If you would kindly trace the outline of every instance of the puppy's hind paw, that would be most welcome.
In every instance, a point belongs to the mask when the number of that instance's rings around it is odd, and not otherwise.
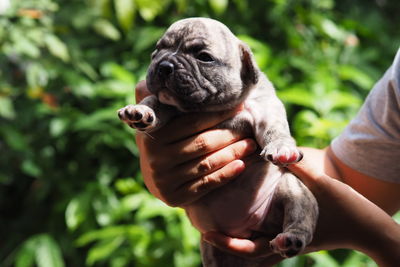
[[[292,257],[298,254],[304,249],[306,244],[305,243],[300,237],[292,233],[282,233],[278,235],[271,241],[270,242],[270,247],[272,251],[279,254],[283,257],[288,258],[288,257]]]
[[[141,131],[149,131],[155,127],[156,123],[156,117],[154,111],[146,105],[142,105],[129,105],[125,107],[118,110],[118,117],[127,124],[131,127]]]
[[[269,146],[264,148],[260,154],[264,159],[269,161],[276,165],[281,166],[286,166],[289,164],[295,163],[300,161],[303,157],[303,153],[294,146],[284,146],[284,145],[278,148],[272,148]]]

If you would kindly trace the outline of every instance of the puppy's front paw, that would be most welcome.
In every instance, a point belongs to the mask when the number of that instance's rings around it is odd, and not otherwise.
[[[281,166],[285,166],[289,164],[295,163],[299,161],[303,158],[303,153],[299,150],[295,146],[287,145],[274,146],[270,144],[264,148],[260,154],[264,159],[269,161],[276,165]]]
[[[118,110],[118,115],[120,119],[126,123],[131,127],[137,129],[141,131],[148,131],[154,128],[156,124],[156,117],[154,111],[146,105],[142,105],[129,105],[125,107]]]
[[[304,249],[305,245],[306,245],[304,240],[299,236],[293,233],[288,232],[286,233],[282,233],[276,236],[270,243],[271,250],[276,253],[278,253],[283,257],[292,257],[298,254]]]

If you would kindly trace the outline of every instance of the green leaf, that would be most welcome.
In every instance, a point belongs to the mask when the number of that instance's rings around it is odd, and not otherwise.
[[[96,32],[104,37],[112,40],[115,41],[119,40],[121,37],[121,35],[117,28],[110,22],[108,20],[102,19],[97,19],[93,24],[93,26]]]
[[[86,194],[84,194],[77,197],[76,197],[70,201],[66,209],[65,215],[66,223],[68,228],[73,231],[77,229],[81,223],[85,221],[89,212],[89,206],[90,208],[89,201],[89,196]]]
[[[135,193],[139,193],[145,189],[141,186],[139,184],[134,178],[125,178],[123,179],[118,179],[115,183],[115,187],[118,192],[124,195],[126,195]]]
[[[27,137],[24,135],[19,131],[13,127],[9,125],[2,125],[0,128],[0,133],[3,137],[7,144],[13,149],[18,151],[22,151],[26,150],[27,146],[28,146]]]
[[[165,28],[156,27],[152,26],[147,26],[145,27],[139,28],[137,29],[137,33],[135,35],[135,44],[134,49],[135,53],[139,53],[147,52],[147,49],[151,48],[151,49],[155,48],[155,45],[158,39],[162,36],[165,31]],[[148,58],[150,59],[150,54]]]
[[[353,251],[346,259],[341,265],[341,267],[352,267],[356,266],[369,267],[376,267],[378,266],[374,261],[364,254],[360,252],[356,251]]]
[[[16,115],[15,112],[13,104],[10,98],[9,97],[1,96],[0,97],[0,116],[7,119],[14,119]]]
[[[45,68],[45,67],[38,63],[31,63],[27,68],[27,72],[26,74],[29,87],[32,88],[43,87],[48,85],[49,77],[48,71]]]
[[[137,226],[116,225],[114,226],[104,227],[104,228],[97,230],[93,230],[86,232],[82,235],[76,240],[76,245],[79,247],[87,245],[92,242],[94,242],[100,240],[110,239],[117,236],[125,236],[129,234],[134,232],[135,234],[139,233],[143,233],[143,229]]]
[[[41,176],[42,172],[40,168],[34,161],[30,159],[25,159],[27,160],[24,160],[21,167],[22,171],[28,175],[35,177]]]
[[[115,237],[110,240],[105,240],[96,245],[92,248],[89,251],[86,262],[90,266],[97,262],[110,256],[114,251],[118,249],[123,242],[124,242],[125,238],[121,236],[116,236],[118,237]]]
[[[110,108],[104,108],[103,110],[99,110],[91,114],[89,114],[85,115],[81,114],[72,126],[72,129],[76,131],[88,130],[91,131],[96,131],[100,129],[104,129],[104,125],[110,121],[118,121],[117,112],[118,107],[112,107]]]
[[[123,29],[127,32],[132,29],[133,23],[134,23],[135,13],[135,4],[134,0],[114,0],[114,2],[116,13],[117,18],[120,25]]]
[[[399,224],[400,224],[400,212],[397,212],[393,217],[394,220]]]
[[[49,34],[45,36],[44,40],[47,47],[51,54],[61,59],[65,62],[69,61],[70,57],[69,58],[69,53],[67,47],[58,37],[54,35]]]
[[[347,32],[342,29],[336,24],[332,21],[328,19],[324,18],[322,18],[320,24],[321,28],[324,33],[333,39],[334,39],[341,42],[342,41],[344,41],[347,35]]]
[[[300,87],[293,87],[291,88],[279,91],[277,93],[279,97],[282,101],[286,103],[290,103],[310,108],[313,108],[315,103],[314,100],[314,95],[308,90],[304,89]]]
[[[101,72],[104,76],[109,77],[111,77],[127,83],[134,84],[136,80],[133,74],[122,66],[113,62],[109,62],[101,66]]]
[[[37,235],[36,238],[37,246],[35,252],[36,260],[38,267],[65,267],[64,262],[62,258],[61,251],[58,245],[54,239],[49,235],[47,234]]]
[[[140,210],[137,212],[136,216],[135,216],[137,220],[142,221],[143,221],[159,216],[169,217],[173,215],[176,211],[176,209],[172,209],[167,206],[166,204],[159,200],[152,197],[145,200],[141,206]]]
[[[15,267],[30,267],[34,266],[35,260],[35,252],[36,246],[35,242],[30,239],[28,239],[28,240],[24,242],[20,249],[18,251],[16,255],[15,262]]]
[[[55,137],[59,137],[60,136],[64,133],[67,128],[67,126],[68,122],[64,119],[60,118],[55,118],[50,121],[50,132],[51,136]]]
[[[315,262],[315,266],[334,267],[340,267],[339,263],[335,261],[335,259],[329,255],[327,251],[318,251],[320,252],[316,252],[308,254],[308,256],[312,258]]]
[[[368,75],[355,67],[350,65],[341,65],[338,70],[340,77],[344,80],[348,80],[354,83],[359,86],[363,89],[370,90],[374,84],[374,80]]]
[[[138,4],[138,9],[141,16],[144,20],[149,22],[151,21],[164,10],[165,7],[169,4],[170,0],[136,0],[137,6]]]
[[[227,8],[228,4],[228,0],[208,0],[209,4],[212,9],[216,14],[220,14],[224,13]]]

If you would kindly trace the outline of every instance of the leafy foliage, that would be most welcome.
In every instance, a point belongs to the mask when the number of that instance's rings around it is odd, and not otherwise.
[[[395,0],[377,1],[287,0],[244,1],[238,0],[85,0],[14,0],[8,9],[0,8],[0,199],[1,221],[0,266],[199,266],[198,245],[199,234],[192,228],[182,210],[169,208],[149,194],[145,188],[140,175],[137,150],[132,131],[118,121],[115,114],[118,108],[135,101],[133,91],[136,82],[144,78],[150,55],[155,43],[169,24],[181,18],[193,16],[207,16],[221,20],[250,45],[259,64],[276,86],[279,95],[286,104],[293,132],[300,145],[323,147],[338,134],[353,116],[370,88],[388,66],[400,41],[398,32],[400,4]],[[361,254],[345,250],[331,252],[320,252],[287,260],[279,266],[372,266],[373,262]]]

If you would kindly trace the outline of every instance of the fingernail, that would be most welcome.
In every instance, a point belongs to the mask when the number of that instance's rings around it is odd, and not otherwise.
[[[245,167],[245,165],[243,161],[241,160],[236,160],[233,162],[234,166],[233,166],[235,170],[235,175],[237,175],[244,171]]]

